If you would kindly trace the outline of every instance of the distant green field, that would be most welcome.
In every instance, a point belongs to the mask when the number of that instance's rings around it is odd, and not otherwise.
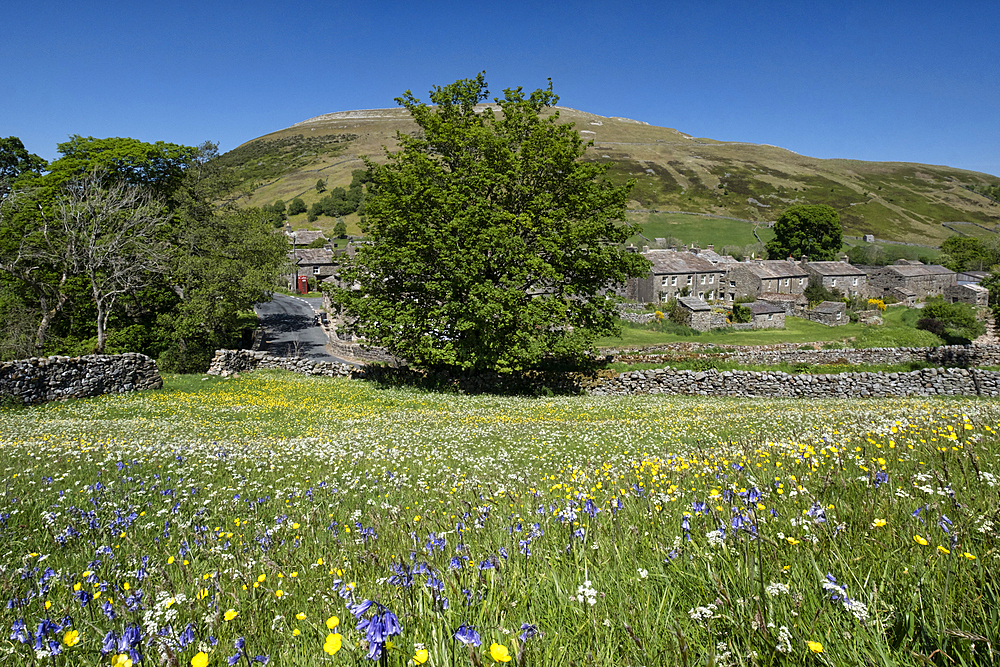
[[[997,232],[988,230],[976,224],[963,222],[951,222],[948,226],[964,235],[986,241],[997,238]]]
[[[598,346],[606,348],[660,345],[677,342],[696,342],[702,344],[727,345],[763,345],[789,342],[802,343],[842,342],[848,338],[856,336],[864,330],[864,325],[854,324],[832,327],[794,317],[785,317],[786,329],[738,331],[732,330],[718,330],[691,336],[663,333],[640,327],[623,326],[622,338],[606,338],[598,340]]]
[[[874,248],[881,253],[880,261],[887,263],[892,263],[898,259],[918,260],[922,257],[937,262],[942,253],[938,248],[878,242],[873,244],[853,239],[844,239],[844,246],[845,251],[852,247]],[[876,263],[869,260],[865,262],[855,262],[858,263]]]
[[[758,242],[753,232],[755,228],[761,240],[765,243],[774,237],[773,229],[750,222],[743,222],[700,215],[664,213],[651,213],[649,214],[630,214],[629,218],[640,223],[642,227],[642,235],[649,239],[673,237],[688,245],[695,243],[703,247],[709,244],[714,244],[718,250],[727,245],[747,246]],[[629,241],[638,246],[649,243],[636,235]]]

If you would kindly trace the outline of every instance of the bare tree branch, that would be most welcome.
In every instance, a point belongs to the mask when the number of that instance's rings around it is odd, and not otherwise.
[[[83,275],[88,279],[97,311],[97,352],[103,352],[106,339],[106,326],[117,296],[147,286],[153,274],[166,271],[166,251],[156,236],[167,220],[163,205],[144,188],[121,181],[111,181],[104,173],[96,172],[66,183],[63,197],[59,200],[56,214],[62,226],[64,244],[60,249],[71,274]]]

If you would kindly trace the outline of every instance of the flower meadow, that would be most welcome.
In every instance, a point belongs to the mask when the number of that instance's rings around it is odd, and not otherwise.
[[[0,410],[0,595],[0,660],[9,665],[477,665],[700,665],[997,664],[1000,647],[998,403],[980,399],[810,401],[657,396],[524,398],[444,394],[258,371],[232,380],[168,378],[166,390]]]

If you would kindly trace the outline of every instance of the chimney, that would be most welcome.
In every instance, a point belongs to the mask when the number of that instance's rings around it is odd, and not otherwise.
[[[650,249],[648,245],[644,245],[642,248],[642,252],[643,254],[648,253]]]
[[[850,264],[849,258],[847,254],[844,254],[839,257],[840,261],[845,263]]]
[[[715,252],[714,251],[714,244],[708,244],[707,246],[707,250]]]
[[[808,262],[808,256],[803,254],[801,257],[800,264],[804,268]]]

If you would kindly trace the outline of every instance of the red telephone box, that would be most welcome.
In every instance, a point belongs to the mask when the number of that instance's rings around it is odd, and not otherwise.
[[[308,294],[308,280],[306,276],[299,275],[298,278],[298,290],[300,294]]]

